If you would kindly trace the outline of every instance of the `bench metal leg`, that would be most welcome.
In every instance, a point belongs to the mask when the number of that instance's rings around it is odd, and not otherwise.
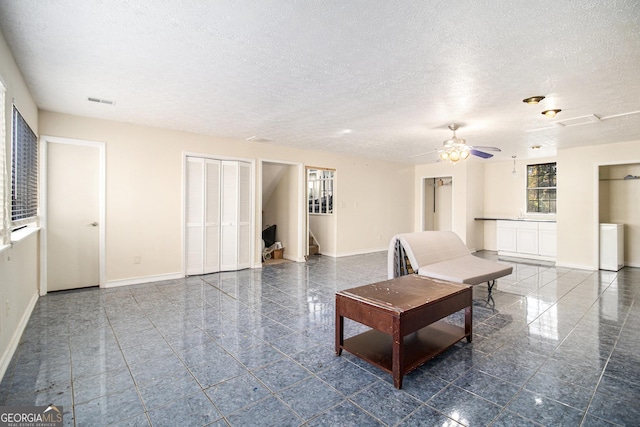
[[[489,296],[491,295],[493,287],[494,287],[496,280],[494,279],[487,282],[488,288],[488,292]]]

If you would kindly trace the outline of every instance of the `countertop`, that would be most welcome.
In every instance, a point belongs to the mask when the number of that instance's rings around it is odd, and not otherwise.
[[[533,222],[543,222],[554,223],[557,221],[554,219],[546,219],[524,218],[508,218],[504,217],[500,218],[494,217],[477,217],[473,219],[476,220],[486,220],[491,221],[495,220],[510,221]]]

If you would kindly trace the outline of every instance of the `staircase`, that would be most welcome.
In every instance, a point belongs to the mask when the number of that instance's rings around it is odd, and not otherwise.
[[[315,237],[311,230],[309,230],[309,250],[308,252],[309,256],[316,255],[320,253],[320,250],[319,243]]]

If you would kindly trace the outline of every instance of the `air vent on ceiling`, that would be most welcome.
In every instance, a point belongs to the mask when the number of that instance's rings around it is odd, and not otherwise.
[[[110,105],[114,105],[115,103],[114,101],[103,99],[92,97],[87,97],[88,101]]]
[[[594,114],[582,116],[572,118],[555,121],[554,124],[565,127],[582,125],[587,124],[595,123],[600,121],[600,117],[599,117]]]
[[[640,110],[635,111],[627,112],[602,117],[592,114],[566,119],[555,121],[549,125],[538,128],[536,128],[525,130],[527,132],[534,132],[546,130],[551,129],[558,126],[563,127],[568,127],[588,124],[595,123],[607,120],[631,115],[640,114]]]

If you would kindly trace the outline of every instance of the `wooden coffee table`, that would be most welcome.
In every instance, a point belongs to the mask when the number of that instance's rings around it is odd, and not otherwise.
[[[335,346],[336,354],[340,356],[343,349],[376,366],[393,375],[394,386],[399,389],[402,385],[403,376],[444,351],[465,337],[469,343],[472,339],[472,291],[470,286],[432,279],[416,275],[409,275],[377,283],[336,292],[336,323]],[[373,328],[363,333],[344,340],[344,317]],[[465,324],[464,328],[440,321],[445,317],[463,309],[465,310]]]

